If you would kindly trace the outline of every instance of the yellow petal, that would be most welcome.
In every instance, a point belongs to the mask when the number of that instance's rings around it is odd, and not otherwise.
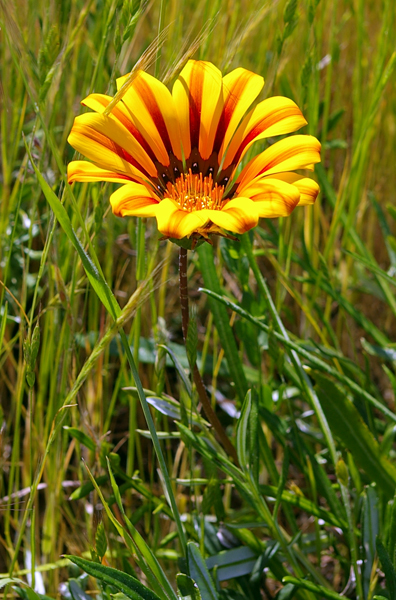
[[[298,189],[300,193],[300,200],[297,206],[313,205],[318,195],[320,190],[319,185],[315,181],[310,178],[305,177],[294,173],[281,173],[276,175],[277,179],[290,183]]]
[[[173,96],[177,110],[182,138],[183,149],[186,159],[189,157],[192,149],[198,148],[200,156],[205,160],[211,155],[218,124],[223,107],[222,88],[222,74],[211,62],[189,60],[181,72],[173,87]]]
[[[68,182],[70,183],[78,181],[81,182],[86,182],[107,181],[125,183],[132,180],[132,177],[120,173],[116,173],[99,167],[92,163],[85,161],[76,161],[69,162],[67,169]]]
[[[164,84],[144,71],[140,70],[122,99],[129,112],[130,116],[143,136],[147,141],[158,157],[159,162],[165,166],[169,166],[169,153],[173,153],[178,159],[182,159],[179,124],[175,105],[171,94]],[[117,79],[117,85],[118,89],[126,82],[128,75]]]
[[[73,127],[68,139],[69,143],[79,152],[100,166],[110,170],[127,174],[139,170],[144,175],[154,177],[158,174],[154,164],[140,145],[126,130],[122,125],[115,120],[100,114],[88,113],[79,116],[75,119]]]
[[[256,177],[263,174],[267,175],[304,168],[308,165],[320,162],[320,143],[314,136],[295,135],[284,139],[272,145],[263,152],[251,160],[242,171],[238,178],[238,182],[241,186],[252,180]]]
[[[151,217],[156,216],[156,210],[159,205],[159,199],[143,185],[136,183],[131,183],[123,186],[111,195],[110,202],[113,212],[117,216],[128,216]]]
[[[156,214],[158,230],[165,236],[177,239],[181,239],[184,237],[188,237],[195,231],[207,223],[208,217],[204,214],[208,211],[195,211],[189,213],[180,209],[177,204],[170,199],[166,198],[157,206]]]
[[[223,78],[223,89],[224,107],[216,136],[214,148],[219,154],[219,161],[220,161],[240,121],[248,108],[257,97],[261,91],[264,84],[264,79],[260,76],[250,71],[238,67]]]
[[[130,134],[134,137],[147,153],[152,161],[158,160],[160,163],[163,156],[156,146],[152,148],[142,135],[134,123],[128,110],[122,101],[120,100],[112,110],[109,116],[110,119],[115,119],[125,127]],[[102,94],[92,94],[80,102],[85,106],[89,107],[96,112],[102,114],[107,106],[113,99],[112,97]]]
[[[290,99],[283,97],[273,97],[265,100],[260,103],[247,115],[238,128],[234,136],[226,153],[223,169],[225,169],[232,163],[238,164],[241,159],[252,143],[260,139],[290,133],[296,131],[307,123],[300,110],[296,104]]]
[[[294,185],[274,178],[267,177],[255,180],[243,187],[237,189],[237,194],[250,198],[254,201],[258,209],[260,217],[267,218],[271,218],[283,216],[288,216],[298,204],[300,199],[300,194],[298,189]]]
[[[242,234],[246,232],[257,225],[259,217],[259,212],[255,202],[245,197],[238,197],[228,202],[222,210],[202,210],[214,224],[229,231],[240,234]]]

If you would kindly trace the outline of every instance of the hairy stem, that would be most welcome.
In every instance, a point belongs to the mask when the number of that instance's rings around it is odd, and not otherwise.
[[[206,417],[213,427],[221,443],[228,454],[233,459],[235,464],[239,466],[239,463],[235,449],[228,437],[212,407],[199,371],[196,362],[192,365],[190,365],[193,375],[194,382]],[[189,323],[189,306],[188,297],[187,274],[187,249],[180,248],[179,257],[180,304],[181,302],[182,325],[183,337],[186,343]]]

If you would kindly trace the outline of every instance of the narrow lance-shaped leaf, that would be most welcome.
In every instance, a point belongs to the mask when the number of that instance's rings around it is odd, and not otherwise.
[[[317,595],[318,598],[325,598],[331,600],[345,600],[345,597],[330,589],[307,580],[303,579],[298,579],[292,576],[285,576],[281,581],[286,584],[290,583],[298,587],[312,592]]]
[[[376,546],[376,539],[379,533],[379,501],[377,492],[374,486],[368,486],[363,495],[363,527],[362,531],[364,552],[364,560],[362,572],[364,593],[366,597],[369,597],[369,591],[371,583],[371,578],[373,563],[375,558]]]
[[[250,389],[245,397],[242,407],[240,416],[238,420],[236,435],[236,445],[238,457],[241,467],[246,471],[248,468],[248,456],[247,447],[248,433],[249,419],[252,401],[252,393]]]
[[[188,550],[188,561],[189,573],[192,578],[197,584],[199,590],[204,600],[218,600],[217,593],[212,579],[206,566],[205,562],[200,553],[199,549],[195,543],[189,542],[187,546]]]
[[[382,569],[385,575],[387,587],[391,599],[396,598],[396,572],[391,559],[384,546],[379,538],[377,538],[376,545],[377,552],[381,563]]]
[[[96,552],[100,558],[101,559],[105,556],[107,548],[107,540],[105,531],[103,523],[103,521],[101,521],[98,526],[97,529],[95,537]]]
[[[123,593],[132,600],[160,600],[159,596],[139,582],[139,581],[130,575],[113,568],[89,561],[78,556],[65,555],[69,560],[74,563],[88,574],[106,584],[111,585]]]
[[[202,598],[200,592],[196,583],[192,578],[187,575],[183,573],[178,573],[176,576],[177,585],[181,600],[201,600]]]

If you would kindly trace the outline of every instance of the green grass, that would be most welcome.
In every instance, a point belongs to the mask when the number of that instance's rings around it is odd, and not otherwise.
[[[306,598],[337,598],[347,586],[347,597],[369,600],[377,594],[391,598],[396,589],[393,557],[396,539],[395,492],[396,299],[395,118],[395,4],[391,1],[282,2],[155,0],[151,3],[87,0],[0,2],[1,161],[0,260],[0,573],[22,581],[3,580],[6,593],[37,600],[30,588],[43,578],[46,594],[55,598],[63,581],[74,600],[98,589],[106,600],[115,592],[144,594],[132,575],[162,599],[192,595],[191,577],[198,583],[202,598],[276,598]],[[147,69],[170,85],[188,56],[211,61],[225,72],[241,65],[264,76],[266,83],[261,98],[281,94],[295,99],[309,122],[303,133],[315,134],[322,142],[322,163],[314,169],[322,193],[313,208],[298,209],[287,219],[267,220],[239,242],[224,239],[189,253],[190,302],[196,319],[198,363],[218,416],[237,449],[240,468],[230,461],[200,413],[182,339],[178,292],[177,247],[160,239],[153,220],[116,219],[109,210],[110,184],[66,184],[66,165],[75,155],[66,140],[83,98],[91,92],[115,93],[115,78],[129,71],[158,34],[162,41]],[[125,573],[124,579],[96,563],[69,562],[62,554],[91,557]],[[221,410],[223,396],[241,413],[238,419]],[[78,566],[95,576],[88,583]]]

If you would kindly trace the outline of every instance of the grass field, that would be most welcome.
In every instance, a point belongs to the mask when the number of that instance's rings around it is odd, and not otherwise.
[[[224,600],[353,598],[365,600],[396,597],[396,452],[396,368],[396,178],[395,3],[391,0],[295,0],[267,2],[252,0],[154,0],[145,3],[132,0],[0,0],[1,211],[0,218],[0,585],[5,595],[31,600],[63,597],[68,600],[139,598]],[[154,219],[118,218],[111,213],[109,198],[117,183],[66,183],[66,166],[77,155],[66,141],[76,116],[87,110],[79,102],[92,92],[114,95],[116,77],[129,73],[144,51],[158,40],[146,69],[170,87],[189,57],[214,62],[224,73],[241,66],[266,78],[260,99],[280,94],[295,100],[309,123],[300,133],[315,135],[322,143],[322,161],[312,174],[322,189],[314,207],[297,208],[289,218],[265,219],[238,241],[222,238],[188,253],[188,283],[192,324],[186,350],[183,340],[178,277],[178,246],[160,238]],[[236,450],[237,461],[227,451],[202,413],[189,368],[195,356],[216,414]],[[258,141],[246,159],[276,140]]]

